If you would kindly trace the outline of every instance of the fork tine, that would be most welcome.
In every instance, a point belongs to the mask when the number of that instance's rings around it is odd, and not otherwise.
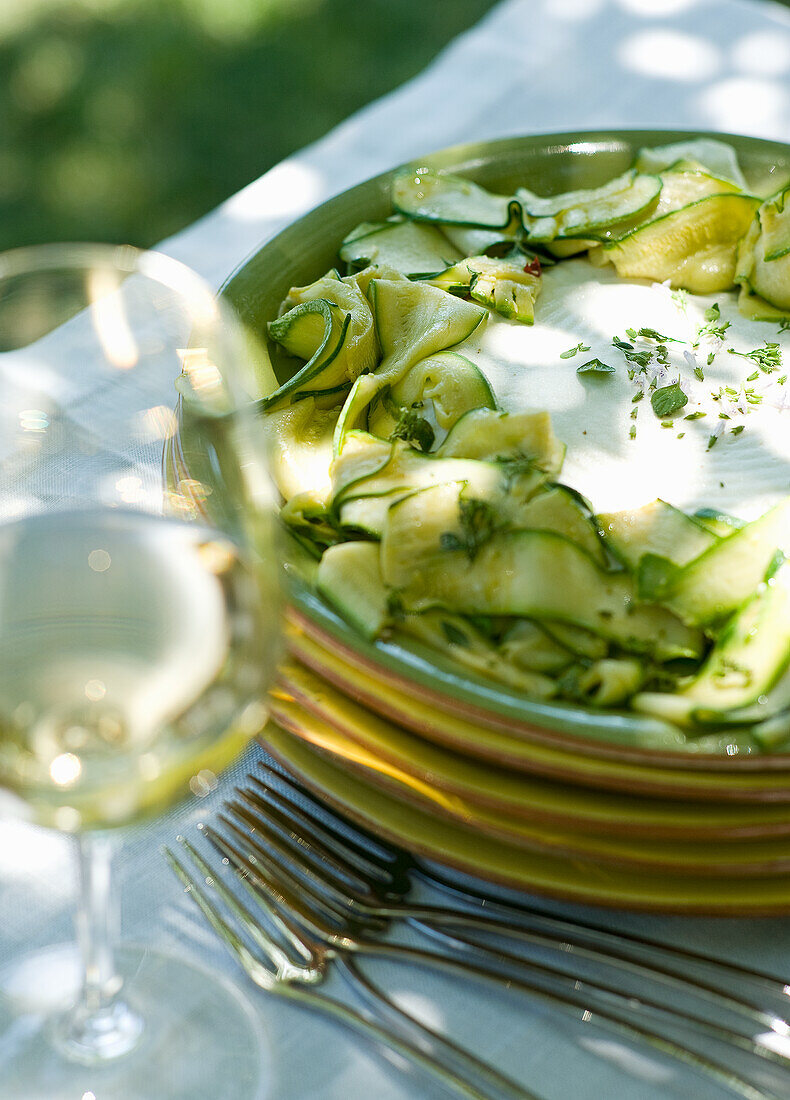
[[[274,799],[280,811],[299,823],[300,829],[320,838],[330,849],[337,848],[343,852],[348,863],[355,865],[360,862],[364,868],[371,867],[384,878],[397,874],[400,879],[413,864],[411,856],[403,850],[383,846],[381,842],[341,814],[320,805],[314,798],[305,792],[310,801],[308,805],[302,804],[300,791],[295,781],[290,784],[288,794],[266,783],[258,777],[251,775],[251,779],[261,800],[269,806]]]
[[[280,908],[284,906],[313,934],[325,943],[344,938],[340,930],[342,915],[338,909],[332,908],[325,898],[315,894],[280,864],[270,858],[269,854],[222,816],[223,833],[204,825],[204,834],[224,857],[228,857],[239,873],[245,875],[256,892],[260,890],[271,903]]]
[[[214,873],[196,849],[184,837],[178,836],[178,841],[189,854],[192,860],[247,933],[256,945],[270,956],[276,966],[286,969],[295,965],[294,960],[265,932],[260,920],[224,885],[220,876]],[[318,962],[315,952],[311,951],[293,924],[270,906],[265,906],[265,911],[283,937],[293,948],[299,957],[298,964],[301,970],[306,964],[315,968]],[[262,900],[252,890],[244,877],[240,875],[237,880],[260,906]]]
[[[197,883],[195,879],[169,848],[163,849],[166,860],[217,935],[240,960],[245,970],[264,988],[268,988],[274,981],[274,973],[258,960],[248,948],[243,939],[221,915],[218,909],[209,899],[207,894]]]
[[[635,1002],[617,989],[574,980],[565,975],[567,987],[564,992],[530,984],[521,979],[483,969],[474,963],[467,965],[443,956],[397,944],[366,941],[331,932],[331,941],[326,940],[326,930],[313,916],[303,896],[292,896],[289,890],[283,890],[267,863],[265,871],[234,848],[233,844],[220,834],[214,834],[207,828],[203,831],[214,840],[222,853],[228,855],[277,905],[290,907],[313,933],[328,942],[332,942],[341,952],[349,951],[426,965],[439,964],[441,968],[485,978],[496,977],[510,988],[519,989],[545,1002],[583,1010],[586,1018],[597,1020],[623,1034],[646,1041],[652,1046],[710,1074],[749,1100],[778,1100],[776,1094],[764,1091],[717,1062],[634,1021],[631,1016]],[[585,988],[590,992],[596,989],[627,1003],[629,1011],[625,1014],[600,1006],[591,1008],[583,996]],[[708,1024],[708,1031],[718,1038],[726,1037],[748,1053],[755,1053],[752,1045],[747,1045],[744,1039],[728,1029]],[[667,1008],[642,1000],[644,1006],[657,1008],[666,1014]],[[557,973],[549,972],[554,980]]]
[[[466,903],[483,902],[489,915],[527,927],[525,922],[537,920],[545,927],[553,928],[559,936],[573,938],[581,933],[590,936],[590,941],[603,951],[613,951],[613,957],[628,962],[629,957],[624,950],[656,952],[675,961],[673,967],[656,966],[657,972],[682,980],[687,977],[689,965],[700,965],[727,975],[738,983],[747,982],[767,994],[786,1002],[790,999],[790,984],[756,968],[744,966],[690,949],[666,943],[632,932],[610,929],[592,920],[557,916],[525,901],[513,902],[503,899],[488,897],[473,886],[460,887],[434,866],[415,862],[405,851],[390,843],[379,839],[335,808],[322,807],[294,776],[285,773],[280,764],[276,768],[260,761],[261,770],[286,784],[296,797],[308,799],[326,815],[330,815],[353,833],[370,838],[373,843],[384,849],[394,858],[399,854],[409,859],[411,868],[420,879],[440,888],[446,893]],[[790,1021],[780,1020],[790,1027]],[[708,987],[715,993],[715,987]]]
[[[276,859],[278,865],[291,874],[295,874],[315,891],[326,892],[334,906],[339,907],[344,914],[351,908],[360,907],[364,910],[370,909],[369,916],[380,924],[372,908],[378,901],[378,897],[363,878],[352,878],[351,872],[342,873],[345,869],[337,860],[329,858],[324,862],[318,860],[308,844],[282,843],[283,836],[272,829],[267,808],[252,815],[245,806],[238,803],[226,803],[224,810],[254,834],[259,849],[263,847],[259,838],[263,839],[266,845],[265,851],[269,859]],[[290,841],[290,832],[286,831],[286,838]],[[255,843],[250,835],[249,844]]]
[[[250,776],[265,791],[275,793],[278,798],[289,802],[292,809],[305,815],[315,824],[346,844],[354,846],[364,860],[377,859],[382,864],[402,862],[408,855],[404,850],[377,836],[371,831],[333,808],[328,807],[292,775],[279,767],[275,768],[263,761],[257,761],[258,768],[269,781],[274,780],[287,790],[285,794],[277,787],[263,783],[259,777]],[[338,821],[341,825],[341,831],[337,829]]]
[[[336,922],[348,918],[351,903],[347,884],[336,885],[333,880],[327,881],[322,873],[301,858],[301,853],[283,847],[267,827],[265,822],[254,819],[252,825],[246,818],[243,812],[239,814],[234,804],[225,804],[225,812],[218,815],[226,831],[230,831],[238,843],[247,850],[249,863],[254,867],[262,866],[274,871],[292,892],[308,894],[325,914],[331,916]],[[382,922],[374,917],[376,924],[380,926]]]
[[[338,878],[349,880],[356,890],[367,892],[371,875],[384,886],[391,882],[391,875],[380,868],[378,864],[369,863],[364,871],[359,860],[342,851],[338,852],[339,844],[334,842],[334,851],[327,845],[331,838],[316,836],[317,830],[312,827],[308,831],[295,814],[281,812],[278,807],[259,796],[256,791],[240,788],[235,788],[240,800],[234,803],[236,813],[252,827],[259,829],[276,830],[278,838],[302,859],[316,862],[322,869],[328,865]]]

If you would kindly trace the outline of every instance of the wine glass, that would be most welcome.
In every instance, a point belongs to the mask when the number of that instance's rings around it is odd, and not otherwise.
[[[17,960],[0,975],[0,1096],[25,1100],[243,1097],[257,1096],[259,1043],[240,994],[185,961],[149,952],[112,951],[116,899],[108,874],[113,828],[138,820],[209,784],[265,722],[265,692],[277,656],[279,594],[273,498],[254,403],[259,387],[270,384],[266,357],[229,308],[191,270],[161,254],[105,245],[50,245],[0,254],[0,808],[74,835],[82,874],[78,923],[83,982],[75,1003],[53,1006],[42,994],[51,982],[46,953]],[[235,1033],[233,1081],[219,1035]]]

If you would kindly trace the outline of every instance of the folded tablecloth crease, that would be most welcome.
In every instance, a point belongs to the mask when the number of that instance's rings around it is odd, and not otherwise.
[[[615,128],[646,128],[729,131],[790,141],[790,10],[761,0],[504,0],[471,29],[451,43],[427,70],[401,88],[361,110],[321,140],[279,164],[191,227],[161,244],[163,250],[189,264],[218,287],[249,253],[287,224],[327,198],[391,166],[448,145],[528,133]],[[670,1063],[623,1046],[604,1032],[548,1015],[534,1007],[435,977],[390,969],[386,981],[433,1024],[445,1025],[549,1100],[598,1100],[606,1095],[631,1100],[727,1095],[710,1083],[677,1074]],[[441,1095],[435,1086],[407,1075],[321,1021],[254,995],[272,1100],[414,1100]],[[242,980],[164,866],[159,848],[206,817],[261,750],[255,747],[205,802],[190,801],[161,821],[133,831],[119,860],[125,938],[187,955],[233,980]],[[65,840],[28,826],[0,822],[0,968],[27,949],[70,938],[74,883]],[[790,922],[674,919],[607,913],[598,917],[615,926],[645,931],[790,976]],[[173,378],[161,378],[161,401],[172,401]],[[0,1079],[0,1100],[29,1100],[7,1094]],[[231,1081],[221,1100],[235,1100]]]

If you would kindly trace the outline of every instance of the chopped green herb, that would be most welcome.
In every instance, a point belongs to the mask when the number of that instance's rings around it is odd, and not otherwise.
[[[751,670],[726,657],[720,656],[718,664],[712,675],[715,679],[726,682],[731,685],[736,685],[740,687],[748,688],[752,681],[753,675]]]
[[[630,415],[631,419],[636,420],[638,416],[639,406],[635,405],[632,409]]]
[[[720,420],[721,419],[727,420],[731,419],[728,413],[720,412],[718,415]]]
[[[786,555],[781,549],[777,549],[768,566],[764,577],[765,581],[770,581],[771,579],[781,567],[787,559]]]
[[[681,439],[684,438],[685,434],[685,432],[679,432],[676,437],[677,439]]]
[[[635,336],[652,340],[658,343],[665,343],[670,342],[685,343],[685,341],[664,335],[651,328],[642,327],[635,334]],[[632,330],[627,330],[630,335],[634,335]]]
[[[707,357],[707,358],[706,362],[708,366],[712,365],[713,362],[715,358],[715,354],[714,352],[710,352]]]
[[[671,292],[672,299],[676,306],[681,312],[685,313],[686,311],[688,299],[688,292],[682,289],[678,289]]]
[[[603,362],[599,359],[595,358],[577,367],[577,374],[601,374],[606,375],[616,372],[616,368]]]
[[[469,644],[469,639],[466,634],[451,622],[442,619],[440,626],[449,644],[466,648]]]
[[[403,602],[399,593],[395,591],[390,591],[387,596],[387,610],[390,617],[394,619],[401,619],[405,617],[405,612]]]
[[[707,415],[704,411],[698,410],[686,415],[683,419],[690,421],[696,420],[704,417]]]
[[[636,433],[637,429],[635,424],[632,424],[630,428],[629,435],[630,439],[632,440],[636,438]]]
[[[402,408],[395,427],[390,436],[390,440],[400,439],[416,445],[424,452],[429,451],[435,440],[434,430],[430,422],[420,415],[416,408]]]
[[[710,338],[723,339],[725,333],[730,326],[730,322],[721,322],[720,315],[720,309],[717,302],[704,313],[705,324],[697,329],[697,339],[693,346],[697,347],[702,339],[707,337]]]
[[[704,381],[705,377],[703,370],[700,366],[695,366],[694,371],[695,375],[699,381]]]
[[[464,550],[472,562],[484,544],[490,540],[496,529],[496,512],[488,502],[477,499],[461,499],[459,503],[459,516],[461,531],[460,535],[453,532],[443,532],[440,537],[440,546],[442,550],[451,551]]]
[[[712,433],[709,438],[708,443],[706,450],[710,450],[716,444],[718,440],[718,436]]]
[[[746,381],[751,382],[757,380],[759,377],[759,370],[754,372],[746,378]]]
[[[738,435],[744,431],[745,425],[741,424],[737,425],[731,429],[731,435]]]
[[[632,399],[632,403],[636,403],[642,400],[644,396],[644,391],[641,389],[636,392],[636,393]]]
[[[659,417],[670,417],[688,404],[688,398],[681,388],[678,381],[667,386],[656,389],[651,398],[651,403],[654,413]]]
[[[568,359],[574,357],[579,352],[589,351],[590,347],[582,343],[580,343],[560,354],[560,359]]]
[[[786,383],[787,379],[787,375],[782,375],[776,380],[778,384],[783,385]]]
[[[674,422],[671,420],[666,420],[661,422],[661,427],[666,429],[674,427]]]
[[[533,459],[525,455],[516,455],[505,457],[499,457],[495,459],[502,472],[504,491],[509,491],[518,478],[524,475],[532,473],[537,467]]]
[[[621,351],[628,362],[635,363],[637,366],[645,368],[650,362],[653,354],[649,349],[642,352],[635,351],[633,345],[615,336],[612,340],[612,344]]]
[[[729,347],[728,352],[754,361],[763,373],[771,373],[782,366],[782,357],[779,344],[764,341],[764,347],[744,353]]]

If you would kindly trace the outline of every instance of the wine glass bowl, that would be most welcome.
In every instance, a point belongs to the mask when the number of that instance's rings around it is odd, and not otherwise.
[[[25,1038],[0,1052],[0,1096],[81,1096],[85,1066],[113,1068],[112,1097],[146,1096],[152,1064],[171,1065],[180,1053],[151,1042],[154,1029],[183,1017],[206,1033],[192,1038],[192,1048],[209,1052],[194,1097],[222,1095],[221,1058],[209,1057],[223,1011],[241,1027],[238,1005],[215,986],[209,1013],[189,1013],[189,996],[209,1001],[193,968],[166,959],[145,990],[137,977],[127,1000],[123,975],[112,959],[108,828],[135,822],[191,793],[204,793],[265,722],[265,693],[277,658],[280,608],[274,498],[268,478],[266,444],[256,422],[257,372],[265,357],[230,308],[187,268],[163,255],[101,245],[52,245],[0,255],[0,613],[0,807],[78,837],[82,885],[80,921],[83,980],[78,1002],[62,1015],[26,1024]],[[0,977],[0,1030],[26,1013]],[[182,421],[189,426],[190,466],[163,460],[177,452]],[[151,994],[167,970],[169,993]]]

